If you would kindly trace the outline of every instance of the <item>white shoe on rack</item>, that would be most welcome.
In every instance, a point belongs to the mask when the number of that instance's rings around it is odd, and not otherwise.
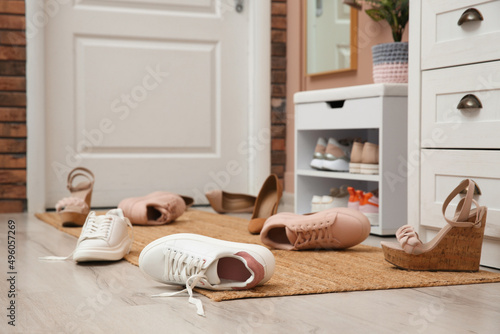
[[[325,152],[327,144],[326,140],[324,138],[320,137],[321,138],[318,138],[317,142],[313,156],[313,160],[311,161],[310,166],[315,169],[322,170],[323,168],[323,164],[325,157]]]
[[[311,212],[317,212],[322,210],[322,196],[316,195],[315,194],[312,198],[311,205]]]
[[[326,147],[325,154],[325,158],[323,162],[323,169],[325,170],[341,172],[349,172],[349,167],[350,155],[352,144],[348,145],[343,145],[338,142],[333,138],[329,138],[328,143]]]

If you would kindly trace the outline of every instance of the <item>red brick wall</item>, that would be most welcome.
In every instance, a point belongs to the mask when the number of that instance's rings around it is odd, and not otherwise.
[[[286,63],[286,47],[287,5],[286,0],[272,0],[271,43],[271,101],[271,172],[277,174],[281,181],[283,181],[286,163]]]
[[[24,32],[25,26],[25,2],[18,0],[0,0],[0,7],[0,212],[21,212],[25,209],[26,203],[26,83],[25,77],[26,59],[26,40]]]

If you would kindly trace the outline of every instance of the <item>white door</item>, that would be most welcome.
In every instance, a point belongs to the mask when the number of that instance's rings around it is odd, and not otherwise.
[[[249,125],[249,10],[235,11],[235,0],[63,0],[45,27],[45,96],[46,102],[45,205],[50,208],[61,198],[67,196],[66,175],[73,167],[84,166],[92,170],[96,177],[92,207],[115,206],[122,198],[144,195],[154,190],[164,190],[195,197],[196,203],[204,202],[204,192],[217,188],[245,193],[249,191],[249,164],[254,157],[251,147],[268,144],[269,130],[263,129],[249,137]],[[55,2],[46,1],[47,8]]]

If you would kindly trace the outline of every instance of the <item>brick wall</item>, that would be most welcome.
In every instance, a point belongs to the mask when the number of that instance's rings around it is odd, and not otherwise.
[[[287,5],[286,0],[272,0],[271,45],[271,105],[271,172],[277,174],[283,183],[286,161],[286,143],[285,139],[286,135],[286,47]]]
[[[25,75],[26,56],[26,40],[24,32],[25,26],[25,1],[13,0],[1,0],[0,5],[0,212],[21,212],[25,209],[26,203],[26,83]]]

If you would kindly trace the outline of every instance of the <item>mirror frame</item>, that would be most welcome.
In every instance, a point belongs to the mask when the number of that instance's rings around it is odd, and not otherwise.
[[[307,73],[307,0],[302,0],[303,8],[302,14],[303,20],[303,27],[302,31],[303,39],[303,67],[304,77],[314,77],[318,76],[334,74],[339,73],[343,73],[357,70],[358,50],[358,44],[357,46],[358,38],[357,34],[358,30],[358,10],[354,8],[350,7],[350,67],[342,69],[312,73]]]

